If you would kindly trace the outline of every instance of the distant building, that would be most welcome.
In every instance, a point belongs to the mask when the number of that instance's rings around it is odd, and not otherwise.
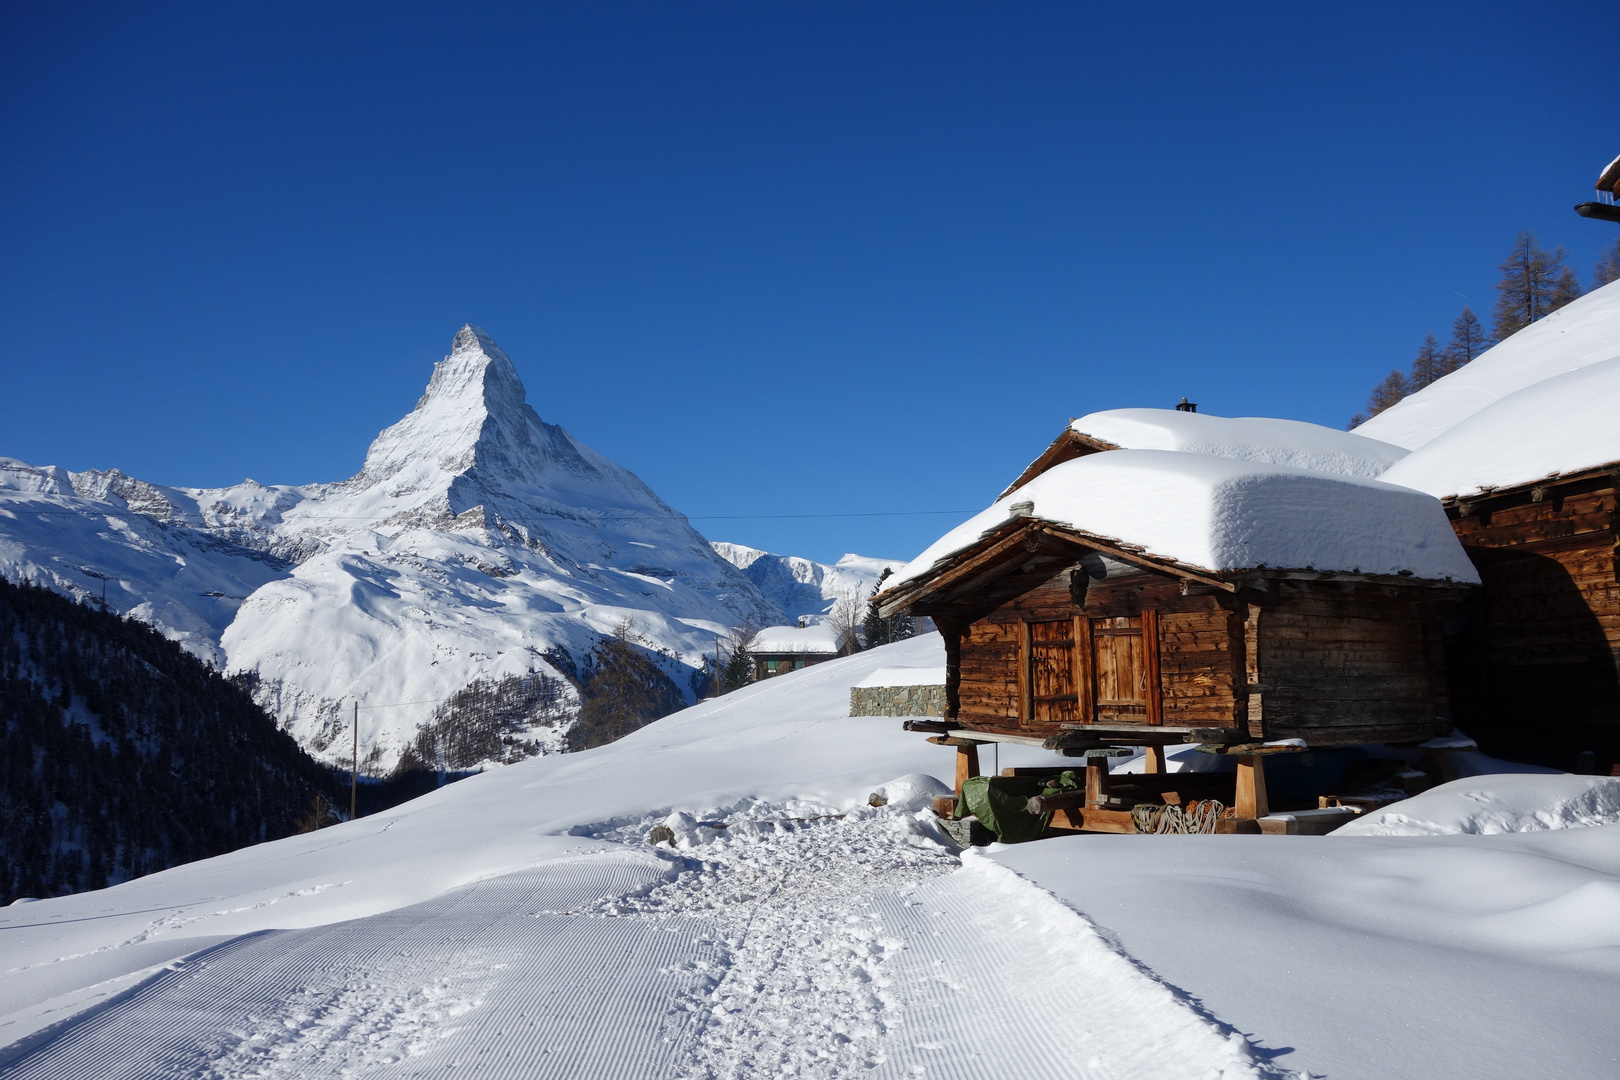
[[[839,648],[831,629],[823,624],[802,627],[788,626],[765,627],[752,638],[748,646],[755,663],[755,679],[764,679],[835,658],[839,655]]]

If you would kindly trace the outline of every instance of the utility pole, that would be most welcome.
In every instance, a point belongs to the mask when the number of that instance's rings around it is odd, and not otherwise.
[[[358,745],[358,702],[356,698],[353,711],[353,751],[351,773],[351,797],[350,820],[354,820],[356,815]]]

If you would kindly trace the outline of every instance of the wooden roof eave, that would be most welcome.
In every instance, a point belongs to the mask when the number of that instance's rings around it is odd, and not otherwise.
[[[1616,193],[1620,193],[1620,158],[1619,156],[1604,169],[1595,185],[1596,190]]]
[[[1544,477],[1507,486],[1482,488],[1469,494],[1453,494],[1441,497],[1441,501],[1448,511],[1477,505],[1491,500],[1508,499],[1532,495],[1538,488],[1549,489],[1590,480],[1607,479],[1614,481],[1620,478],[1620,460],[1571,472],[1550,474]]]
[[[1036,477],[1058,464],[1097,452],[1121,449],[1118,445],[1075,431],[1072,427],[1067,427],[1053,441],[1044,452],[1033,461],[1014,482],[996,498],[1004,498]]]
[[[1240,585],[1221,574],[1149,554],[1137,546],[1035,518],[1026,518],[1010,521],[918,579],[876,597],[880,612],[887,618],[918,603],[943,600],[960,585],[981,586],[1041,553],[1045,541],[1047,554],[1067,546],[1077,555],[1086,552],[1097,552],[1122,562],[1234,593]]]

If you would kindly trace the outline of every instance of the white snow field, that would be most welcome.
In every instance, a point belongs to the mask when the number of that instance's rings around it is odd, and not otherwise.
[[[0,1074],[8,1078],[414,1076],[571,1077],[1085,1077],[1610,1077],[1617,1068],[1612,1006],[1620,999],[1620,825],[1495,835],[1312,837],[1081,837],[961,854],[943,843],[924,808],[952,757],[890,718],[848,718],[849,687],[883,668],[934,668],[943,661],[936,634],[790,673],[680,712],[607,747],[495,769],[378,815],[167,871],[101,891],[0,909]],[[1021,764],[1054,759],[1040,750],[1005,748]],[[654,826],[665,825],[675,846],[646,843]]]

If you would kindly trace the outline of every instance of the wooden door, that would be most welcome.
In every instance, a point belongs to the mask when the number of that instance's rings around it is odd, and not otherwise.
[[[1075,649],[1074,619],[1029,623],[1028,726],[1054,728],[1060,724],[1076,722],[1079,716],[1078,697],[1076,686],[1074,653]]]
[[[1148,611],[1138,615],[1090,619],[1090,627],[1093,646],[1094,717],[1097,722],[1160,724],[1160,700],[1156,611]]]

